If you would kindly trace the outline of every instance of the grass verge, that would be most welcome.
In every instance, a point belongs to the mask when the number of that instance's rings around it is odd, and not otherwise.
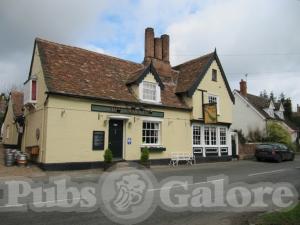
[[[300,223],[300,203],[298,203],[298,205],[292,209],[282,212],[274,212],[265,214],[260,216],[256,222],[255,224],[260,225],[299,225]]]

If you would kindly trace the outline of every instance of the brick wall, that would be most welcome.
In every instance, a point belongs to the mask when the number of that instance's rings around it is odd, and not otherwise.
[[[239,159],[249,159],[254,158],[255,152],[256,144],[239,144]]]

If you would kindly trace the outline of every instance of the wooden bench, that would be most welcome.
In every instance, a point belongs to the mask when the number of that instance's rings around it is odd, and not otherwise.
[[[171,155],[171,159],[169,164],[172,166],[178,166],[178,163],[181,161],[185,161],[186,163],[187,164],[192,165],[194,163],[195,165],[195,156],[194,158],[193,154],[189,153],[178,153],[172,152]]]

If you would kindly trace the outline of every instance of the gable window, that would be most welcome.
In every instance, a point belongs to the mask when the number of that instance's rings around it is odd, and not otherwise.
[[[219,105],[219,97],[214,95],[208,95],[208,103],[216,103],[217,107],[217,114],[219,115],[220,114]]]
[[[140,85],[140,92],[141,100],[145,101],[156,102],[160,102],[160,88],[158,84],[146,81],[143,81]]]
[[[160,122],[149,121],[145,121],[143,122],[142,139],[142,144],[155,145],[159,145],[160,143]]]
[[[213,69],[212,70],[212,81],[217,81],[217,70]]]

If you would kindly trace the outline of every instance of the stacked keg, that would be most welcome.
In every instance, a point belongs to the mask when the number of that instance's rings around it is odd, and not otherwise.
[[[19,166],[25,166],[23,167],[27,166],[27,155],[23,153],[19,153],[17,157],[17,162]]]
[[[11,150],[13,149],[6,149],[5,154],[5,166],[9,167],[14,165],[15,163],[15,156],[13,151]]]

